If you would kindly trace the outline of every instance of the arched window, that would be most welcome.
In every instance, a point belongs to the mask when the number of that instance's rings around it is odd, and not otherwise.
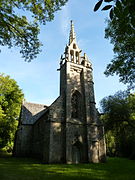
[[[71,62],[74,62],[74,51],[72,49],[70,52],[70,58]]]
[[[72,108],[71,113],[71,117],[74,118],[80,118],[81,114],[81,94],[77,91],[75,91],[72,96],[71,101],[71,106]]]
[[[79,54],[80,53],[76,52],[76,62],[78,65],[79,61]]]
[[[82,59],[81,65],[85,65],[85,61],[83,60]]]
[[[73,49],[76,49],[76,44],[73,44]]]

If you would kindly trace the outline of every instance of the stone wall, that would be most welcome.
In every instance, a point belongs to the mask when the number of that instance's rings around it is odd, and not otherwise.
[[[23,104],[21,110],[19,122],[18,129],[17,129],[15,142],[14,149],[14,155],[17,156],[31,156],[33,151],[33,123],[37,121],[37,119],[38,119],[43,115],[47,108],[47,106],[39,104],[31,103],[27,102],[23,102]]]
[[[16,156],[30,156],[31,152],[32,148],[31,150],[32,144],[32,127],[33,129],[32,125],[20,125],[16,133],[16,141],[15,145],[14,154]]]
[[[62,96],[59,96],[49,108],[49,112],[50,130],[50,138],[49,155],[49,163],[62,163],[64,159],[63,154],[64,154],[63,149],[63,143],[64,139],[63,132],[63,124],[64,114],[63,101]]]
[[[48,115],[49,111],[48,111],[36,121],[33,126],[33,131],[32,148],[32,153],[34,157],[35,157],[35,156],[40,158],[43,159],[44,155],[44,153],[48,154],[49,148],[49,138],[50,134],[49,130],[50,128],[48,124]],[[46,146],[43,145],[45,144]],[[46,160],[47,162],[47,159]]]
[[[101,127],[100,125],[98,129],[99,135],[99,161],[102,162],[106,162],[106,146],[105,139],[104,128],[102,124]]]

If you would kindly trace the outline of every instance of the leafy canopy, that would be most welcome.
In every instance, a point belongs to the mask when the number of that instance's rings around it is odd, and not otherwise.
[[[112,61],[107,66],[105,73],[107,76],[117,74],[119,77],[120,81],[130,86],[130,88],[134,88],[135,86],[135,1],[133,0],[100,0],[95,6],[94,11],[96,11],[99,9],[103,2],[109,4],[105,6],[102,10],[110,10],[110,18],[108,21],[108,25],[106,29],[105,30],[105,37],[111,40],[111,42],[114,46],[113,50],[115,54],[115,55]]]
[[[106,97],[102,99],[100,105],[101,103],[102,113],[103,111],[102,119],[104,123],[106,135],[107,145],[107,150],[110,156],[111,155],[121,155],[123,156],[135,158],[135,144],[134,146],[135,138],[135,94],[130,94],[126,92],[122,92],[120,91],[115,94],[111,96]]]
[[[14,136],[15,132],[17,127],[20,110],[23,97],[22,91],[21,90],[17,84],[15,80],[12,79],[8,76],[3,75],[5,74],[0,74],[0,148],[6,147],[10,147],[12,148]]]
[[[60,9],[60,7],[64,5],[67,1],[68,0],[0,0],[0,17],[1,21],[0,26],[0,45],[3,46],[7,46],[10,48],[14,46],[16,46],[20,48],[20,52],[22,56],[26,61],[30,61],[37,56],[37,55],[40,51],[40,49],[41,43],[39,42],[38,35],[40,32],[39,24],[44,24],[44,26],[47,21],[49,21],[53,20],[54,16],[54,12]],[[29,20],[25,15],[22,14],[26,14],[26,12],[30,16]]]

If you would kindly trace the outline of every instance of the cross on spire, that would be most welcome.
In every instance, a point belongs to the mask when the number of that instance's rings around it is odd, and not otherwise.
[[[76,42],[76,35],[75,34],[73,21],[71,19],[71,26],[69,40],[69,46],[71,44],[74,39]]]

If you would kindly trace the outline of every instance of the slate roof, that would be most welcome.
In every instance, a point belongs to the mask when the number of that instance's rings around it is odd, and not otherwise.
[[[23,102],[22,106],[21,115],[21,123],[24,124],[28,124],[30,125],[37,121],[39,118],[40,117],[44,114],[48,107],[48,106],[42,104],[38,104],[27,102]]]

